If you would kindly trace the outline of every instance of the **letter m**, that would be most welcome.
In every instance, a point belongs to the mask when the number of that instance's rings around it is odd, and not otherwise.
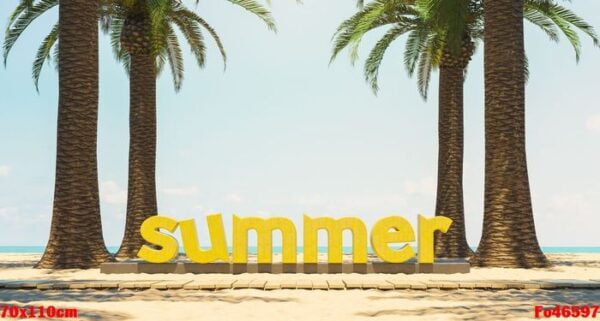
[[[343,230],[349,230],[352,232],[353,246],[353,263],[367,263],[367,233],[365,225],[359,218],[351,217],[347,217],[336,219],[326,217],[314,218],[314,219],[304,214],[304,263],[317,263],[317,246],[318,230],[323,229],[327,231],[328,237],[328,263],[342,263],[342,236]]]
[[[257,234],[258,248],[258,263],[272,263],[272,234],[273,230],[280,230],[282,234],[282,241],[283,263],[296,263],[296,229],[293,222],[289,219],[281,217],[264,218],[252,217],[241,218],[235,215],[233,217],[233,263],[247,263],[248,235],[248,230],[255,230]]]

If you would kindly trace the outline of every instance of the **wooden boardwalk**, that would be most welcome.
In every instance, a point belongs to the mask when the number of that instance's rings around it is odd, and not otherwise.
[[[268,290],[293,289],[312,290],[352,290],[356,289],[367,290],[373,289],[380,290],[425,290],[430,289],[453,290],[461,289],[476,290],[499,290],[516,289],[520,290],[535,289],[593,289],[600,290],[600,280],[543,280],[521,281],[509,280],[447,281],[434,280],[426,281],[411,281],[393,278],[377,280],[370,280],[355,278],[324,280],[313,280],[309,279],[295,280],[288,280],[284,279],[275,281],[256,278],[241,278],[239,279],[188,280],[171,280],[109,281],[50,281],[46,280],[28,281],[0,281],[0,291],[15,290],[69,290],[73,289],[114,290],[146,290],[150,289],[163,290],[194,290],[215,291],[227,289],[245,289]]]

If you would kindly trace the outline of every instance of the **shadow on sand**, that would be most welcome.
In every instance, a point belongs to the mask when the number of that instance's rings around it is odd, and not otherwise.
[[[548,307],[558,305],[588,305],[600,301],[600,291],[592,289],[583,289],[579,290],[509,290],[495,291],[461,290],[446,291],[442,290],[429,290],[425,292],[410,291],[399,295],[368,296],[368,300],[376,301],[381,300],[430,300],[428,306],[424,308],[412,308],[408,306],[404,309],[391,309],[367,310],[356,312],[356,316],[373,318],[385,316],[420,317],[426,316],[432,319],[443,316],[444,320],[512,320],[516,318],[533,318],[535,305],[540,305]],[[448,301],[453,303],[448,305]]]

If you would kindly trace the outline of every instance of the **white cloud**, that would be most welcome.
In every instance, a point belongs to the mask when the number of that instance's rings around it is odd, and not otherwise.
[[[586,122],[586,126],[587,130],[593,133],[600,133],[600,114],[589,116]]]
[[[18,212],[18,208],[16,207],[0,207],[0,219],[4,220],[9,219],[15,216],[17,216]]]
[[[127,200],[127,191],[119,186],[116,182],[112,181],[105,181],[100,183],[99,190],[100,188],[100,197],[101,201],[110,204],[125,204]]]
[[[51,208],[41,210],[38,208],[27,206],[23,209],[13,206],[7,207],[0,207],[0,222],[14,224],[38,224],[49,220]]]
[[[408,194],[433,195],[435,195],[436,191],[436,182],[433,177],[427,177],[417,180],[408,180],[404,182],[404,192]]]
[[[225,199],[229,202],[235,203],[237,204],[243,202],[244,198],[240,195],[236,193],[231,193],[227,195]]]
[[[406,207],[408,203],[406,198],[400,193],[378,193],[362,194],[340,195],[335,196],[331,195],[312,194],[308,195],[300,195],[293,198],[290,202],[296,203],[307,211],[316,211],[347,212],[358,213],[362,212],[377,211],[382,209]]]
[[[163,194],[167,195],[176,196],[191,196],[199,194],[200,190],[197,186],[190,186],[188,187],[177,187],[161,188],[160,190]]]
[[[11,171],[11,167],[7,165],[0,165],[0,177],[4,177],[9,175]]]
[[[592,195],[594,194],[585,192],[581,193],[573,192],[575,193],[556,194],[550,197],[548,204],[546,206],[547,213],[543,213],[553,219],[562,218],[568,215],[570,219],[577,217],[581,218],[582,217],[590,216],[598,211],[595,208],[593,200],[597,199],[597,195]]]
[[[582,185],[581,188],[566,188],[562,191],[557,191],[546,194],[534,194],[534,214],[536,218],[536,231],[538,232],[540,243],[548,246],[552,245],[563,246],[587,246],[597,243],[597,234],[594,229],[598,224],[599,220],[597,215],[600,211],[600,184],[592,184],[590,185]]]

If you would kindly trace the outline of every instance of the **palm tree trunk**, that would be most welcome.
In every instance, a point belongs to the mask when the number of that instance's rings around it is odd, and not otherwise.
[[[537,240],[533,216],[526,160],[525,135],[524,43],[523,30],[523,0],[485,0],[485,171],[485,189],[483,235],[471,264],[479,266],[510,267],[532,268],[548,266],[548,262],[541,250]]]
[[[436,215],[446,216],[452,219],[453,223],[447,233],[435,233],[435,252],[437,257],[462,258],[471,256],[472,252],[466,240],[465,231],[463,196],[463,138],[464,134],[463,117],[463,99],[464,67],[462,63],[447,64],[443,62],[440,67],[439,82],[439,109],[438,128],[439,142],[438,165],[438,175],[436,205]]]
[[[130,137],[129,160],[128,197],[125,232],[123,240],[117,256],[121,258],[137,258],[137,253],[144,242],[140,234],[140,226],[146,218],[157,214],[157,202],[155,180],[156,139],[156,69],[153,55],[148,51],[140,53],[131,54],[130,89]]]
[[[49,240],[41,260],[36,264],[36,268],[89,268],[96,267],[101,263],[112,259],[104,244],[101,222],[99,202],[96,149],[97,145],[98,87],[98,36],[97,13],[98,1],[90,0],[61,1],[59,8],[60,41],[59,52],[59,90],[56,174],[52,221]]]

